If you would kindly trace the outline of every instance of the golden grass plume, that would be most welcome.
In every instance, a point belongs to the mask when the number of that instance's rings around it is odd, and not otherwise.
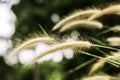
[[[103,9],[102,11],[92,15],[92,16],[87,19],[89,20],[93,20],[98,18],[104,15],[109,14],[119,13],[120,11],[120,5],[113,5],[113,6]]]
[[[89,10],[83,11],[78,11],[75,13],[70,15],[56,24],[53,28],[52,30],[56,30],[68,22],[76,18],[83,16],[88,16],[89,14],[89,16],[95,13],[97,13],[101,11],[96,9],[95,10],[93,9]]]
[[[59,50],[70,48],[90,48],[91,44],[90,42],[86,41],[75,41],[73,42],[67,42],[56,45],[45,51],[41,53],[39,53],[41,54],[37,56],[32,60],[27,64],[32,64],[38,60],[39,59],[49,54]]]
[[[99,61],[94,64],[93,65],[88,74],[90,75],[94,73],[96,71],[100,69],[104,66],[105,62],[104,60],[100,59]]]
[[[111,37],[107,38],[108,43],[112,46],[120,46],[120,37]]]
[[[9,57],[13,55],[15,55],[19,54],[20,51],[24,49],[33,47],[39,43],[42,42],[49,43],[53,43],[55,40],[53,38],[47,37],[36,37],[38,38],[34,38],[27,40],[17,47],[10,53]]]
[[[69,22],[69,23],[63,26],[60,30],[60,32],[64,32],[64,31],[78,27],[83,27],[90,28],[95,29],[93,28],[97,29],[101,29],[103,26],[101,22],[95,21],[81,20],[77,20],[75,21]]]

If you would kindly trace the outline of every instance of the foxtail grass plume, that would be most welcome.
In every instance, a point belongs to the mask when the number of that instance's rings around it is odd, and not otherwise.
[[[32,60],[27,64],[32,64],[38,60],[39,59],[49,54],[59,50],[70,48],[90,48],[91,44],[90,42],[86,41],[76,41],[72,42],[69,42],[71,43],[67,42],[56,45],[49,49],[43,52]]]
[[[78,27],[84,27],[94,29],[94,28],[97,29],[101,29],[103,27],[102,23],[98,22],[99,21],[95,21],[81,20],[78,20],[70,22],[69,23],[63,26],[60,30],[60,32],[64,32],[64,31]]]
[[[111,37],[107,38],[108,43],[112,46],[120,46],[120,37]]]
[[[97,63],[93,64],[92,68],[91,68],[89,73],[88,74],[90,75],[94,73],[96,71],[100,69],[104,66],[105,62],[105,60],[100,59]]]
[[[33,47],[39,43],[42,42],[49,43],[53,43],[55,40],[53,38],[47,37],[37,37],[39,38],[34,38],[26,41],[19,46],[13,50],[9,56],[10,58],[10,56],[19,54],[20,51],[24,49]]]
[[[111,27],[111,31],[118,32],[120,32],[120,25],[117,25],[112,28]]]
[[[118,80],[113,77],[106,75],[93,75],[95,76],[86,77],[80,80]]]
[[[119,13],[120,11],[120,5],[113,5],[113,6],[103,9],[102,11],[92,15],[92,16],[87,19],[89,20],[93,20],[98,18],[104,15],[109,14]]]
[[[59,28],[68,22],[72,20],[74,20],[74,19],[79,17],[80,18],[82,16],[89,16],[95,13],[97,13],[101,11],[96,9],[95,10],[91,10],[81,11],[75,13],[69,16],[62,20],[54,26],[52,30],[55,30]]]

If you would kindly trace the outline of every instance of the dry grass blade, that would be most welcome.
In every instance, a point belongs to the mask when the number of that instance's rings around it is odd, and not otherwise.
[[[67,73],[69,74],[78,70],[91,63],[97,59],[94,58],[92,59],[87,61],[81,64],[73,69],[70,69]]]
[[[68,42],[62,43],[58,45],[54,46],[48,50],[43,52],[44,53],[40,53],[40,55],[39,55],[33,59],[33,60],[28,63],[28,64],[32,64],[39,59],[49,54],[59,50],[70,48],[90,48],[91,44],[90,42],[86,41],[75,41],[70,43]]]
[[[87,10],[85,11],[80,11],[73,14],[60,21],[59,23],[54,26],[52,30],[55,30],[59,28],[68,22],[76,18],[83,16],[88,16],[89,14],[89,16],[95,13],[97,13],[101,11],[99,10]]]
[[[48,37],[37,37],[39,38],[34,38],[26,41],[19,46],[13,50],[9,56],[9,57],[13,55],[17,55],[19,52],[20,51],[27,48],[33,47],[40,42],[51,43],[53,43],[55,40],[52,38]]]
[[[101,29],[103,27],[102,23],[98,22],[99,21],[95,21],[81,20],[76,20],[78,21],[74,21],[70,22],[62,27],[62,29],[60,29],[60,32],[64,32],[64,31],[78,27],[83,27],[90,28],[95,29],[93,28],[97,29]]]
[[[107,14],[111,14],[120,12],[120,5],[114,5],[116,6],[112,6],[102,10],[102,11],[92,15],[92,16],[87,19],[89,20],[93,20]]]

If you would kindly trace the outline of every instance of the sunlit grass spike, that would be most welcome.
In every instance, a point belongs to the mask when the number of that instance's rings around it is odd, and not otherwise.
[[[10,58],[10,56],[19,54],[20,51],[27,48],[33,47],[37,44],[41,42],[49,43],[53,43],[55,40],[53,38],[47,37],[37,37],[39,38],[34,38],[26,41],[12,51],[9,56]]]
[[[68,22],[72,20],[74,20],[74,19],[79,17],[80,18],[82,16],[88,16],[89,14],[89,16],[95,13],[97,13],[101,11],[96,9],[95,10],[93,9],[90,10],[82,11],[75,12],[77,13],[72,14],[59,22],[54,26],[52,30],[56,30]]]
[[[120,46],[120,37],[110,37],[105,40],[109,42],[108,43],[112,46]]]
[[[64,31],[78,27],[82,27],[94,29],[101,29],[103,27],[102,23],[98,22],[99,21],[95,21],[81,20],[78,20],[70,22],[69,23],[63,26],[60,30],[60,32],[64,32]]]
[[[92,68],[91,68],[89,73],[88,74],[90,75],[94,73],[96,71],[100,69],[104,66],[105,62],[104,60],[100,59],[97,63],[93,64]]]
[[[113,5],[113,6],[103,9],[102,11],[92,15],[92,16],[87,19],[89,20],[93,20],[98,18],[104,15],[108,14],[112,14],[120,12],[120,5]]]
[[[38,60],[39,59],[49,54],[59,50],[70,48],[90,48],[91,44],[90,42],[86,41],[75,41],[70,43],[68,42],[62,43],[58,45],[53,46],[53,47],[48,50],[41,53],[39,54],[41,55],[39,55],[33,59],[33,60],[28,63],[29,64],[27,65],[32,64]]]

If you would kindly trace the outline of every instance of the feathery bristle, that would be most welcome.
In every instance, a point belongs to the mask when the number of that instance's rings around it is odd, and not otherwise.
[[[104,66],[105,62],[105,61],[101,59],[96,63],[94,64],[90,70],[90,72],[88,74],[90,75],[94,73],[96,71]]]
[[[94,76],[86,77],[80,80],[118,80],[113,77],[106,75],[101,76],[103,75],[96,75]]]
[[[112,29],[111,27],[111,31],[115,31],[116,32],[120,31],[120,25],[118,25],[114,26]]]
[[[69,16],[62,20],[54,26],[52,30],[55,30],[59,28],[68,22],[78,17],[82,16],[86,16],[96,13],[100,12],[100,10],[85,10],[87,11],[83,11],[77,12]]]
[[[107,38],[107,40],[111,46],[120,46],[120,37],[111,37]]]
[[[91,44],[90,42],[86,41],[76,41],[72,42],[69,43],[69,42],[62,43],[55,46],[54,46],[48,50],[42,53],[39,53],[41,54],[36,57],[31,61],[29,61],[31,62],[27,64],[32,64],[39,59],[46,55],[54,52],[60,50],[70,48],[90,48]]]
[[[105,9],[102,10],[102,11],[92,15],[92,16],[87,19],[89,20],[93,20],[107,14],[112,14],[120,12],[120,5],[114,5],[116,6],[109,7]]]
[[[81,20],[76,20],[78,21],[74,21],[70,22],[62,27],[62,29],[60,29],[60,32],[64,32],[64,31],[78,27],[83,27],[92,28],[101,29],[103,27],[102,23],[98,22],[99,21],[95,21]]]
[[[19,52],[20,51],[27,48],[33,47],[40,42],[51,43],[55,42],[54,41],[54,39],[49,37],[37,37],[39,38],[35,38],[28,40],[27,40],[18,47],[13,50],[9,56],[18,54]]]

